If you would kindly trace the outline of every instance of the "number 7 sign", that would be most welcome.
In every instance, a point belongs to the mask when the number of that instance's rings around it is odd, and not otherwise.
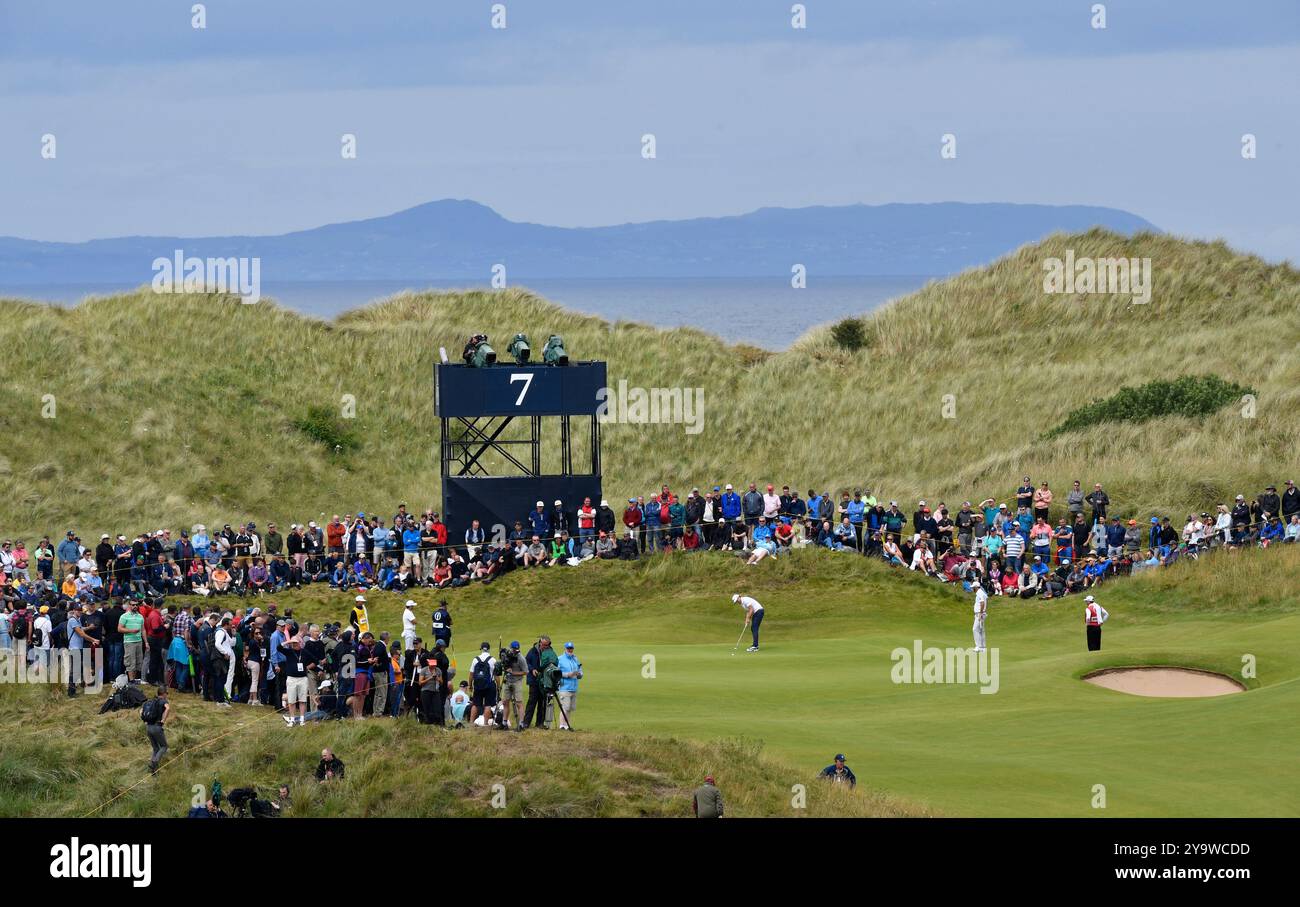
[[[523,386],[515,403],[516,406],[521,406],[533,380],[533,373],[512,373],[510,377],[510,383],[513,384],[519,381],[523,381]]]

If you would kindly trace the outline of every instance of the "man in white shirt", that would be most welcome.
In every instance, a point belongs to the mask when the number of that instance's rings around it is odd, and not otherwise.
[[[416,637],[416,617],[414,611],[417,605],[413,600],[406,600],[405,607],[402,617],[403,625],[402,634],[403,650],[408,651],[414,647],[414,641]]]
[[[33,622],[33,636],[39,631],[40,643],[29,652],[29,662],[34,662],[39,659],[46,670],[51,669],[50,654],[52,647],[53,625],[48,613],[50,608],[44,605],[40,607],[38,615]]]
[[[496,670],[496,660],[490,653],[490,644],[485,640],[481,645],[479,654],[470,662],[470,676],[472,695],[471,721],[497,705],[498,693],[495,680]]]
[[[1109,617],[1108,612],[1098,603],[1091,594],[1085,597],[1085,620],[1087,644],[1088,651],[1097,651],[1101,649],[1101,633],[1102,625]]]
[[[228,707],[232,694],[233,681],[235,672],[235,656],[231,631],[232,616],[227,614],[222,617],[214,638],[214,646],[218,653],[227,660],[228,666],[224,685],[225,699],[221,704]]]
[[[745,626],[750,629],[752,637],[752,645],[745,651],[750,652],[759,652],[759,629],[763,618],[764,608],[757,600],[749,596],[743,596],[738,593],[732,595],[732,601],[746,610]]]
[[[762,496],[764,509],[763,514],[770,522],[780,515],[781,501],[779,495],[775,494],[774,486],[771,484],[766,485],[766,493]]]
[[[988,595],[983,585],[979,583],[976,587],[976,593],[974,605],[974,620],[972,629],[973,633],[975,651],[982,652],[986,650],[986,642],[985,623],[988,605]]]

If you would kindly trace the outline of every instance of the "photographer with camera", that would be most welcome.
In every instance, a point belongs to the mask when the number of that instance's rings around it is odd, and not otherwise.
[[[552,647],[550,636],[542,635],[537,643],[538,659],[537,680],[538,708],[535,726],[549,730],[553,719],[554,709],[554,696],[557,689],[560,671],[558,658]]]
[[[446,678],[439,664],[436,654],[421,651],[416,654],[417,667],[415,674],[415,683],[419,690],[420,708],[420,723],[444,726],[444,693]]]
[[[520,642],[512,641],[509,647],[501,649],[499,668],[502,678],[501,700],[505,704],[507,725],[512,721],[515,731],[522,731],[524,726],[523,704],[524,700],[523,692],[528,678],[528,666],[520,650]]]

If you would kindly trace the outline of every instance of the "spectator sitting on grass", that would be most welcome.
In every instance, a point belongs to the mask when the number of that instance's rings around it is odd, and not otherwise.
[[[747,565],[755,565],[767,557],[776,555],[777,551],[777,545],[770,536],[762,539],[755,538],[754,549],[750,556],[746,561]]]
[[[526,549],[522,564],[526,567],[549,566],[550,562],[546,546],[542,542],[539,535],[534,533]]]
[[[325,748],[322,752],[320,761],[316,769],[315,776],[318,782],[324,782],[332,780],[343,780],[345,773],[345,764],[334,755],[331,749]]]
[[[917,544],[914,551],[909,567],[912,571],[919,570],[930,576],[937,576],[934,557],[928,546],[924,544]]]
[[[1039,593],[1041,589],[1041,579],[1034,574],[1030,565],[1026,563],[1020,573],[1018,579],[1018,596],[1023,599],[1030,598]]]
[[[1001,579],[1003,590],[1003,594],[1012,597],[1018,597],[1020,590],[1020,574],[1007,568],[1007,570],[1003,571]],[[992,581],[992,568],[990,568],[990,581]]]
[[[624,539],[620,541],[618,548],[618,555],[619,559],[628,561],[637,560],[640,555],[640,549],[637,541],[635,528],[627,528]]]

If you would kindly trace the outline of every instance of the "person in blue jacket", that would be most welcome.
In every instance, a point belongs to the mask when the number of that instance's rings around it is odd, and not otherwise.
[[[406,523],[402,533],[402,539],[403,563],[409,565],[417,580],[422,578],[422,562],[420,551],[421,532],[418,525],[414,521]]]
[[[551,523],[544,509],[544,503],[540,500],[536,502],[535,509],[528,514],[527,521],[532,533],[543,539],[549,538],[551,534]]]
[[[1260,534],[1260,540],[1261,544],[1266,545],[1276,541],[1281,543],[1285,534],[1285,528],[1281,522],[1279,517],[1273,515],[1262,528]]]
[[[643,509],[643,522],[647,543],[647,551],[656,551],[661,544],[660,531],[661,513],[662,509],[657,495],[653,495],[647,505]]]
[[[557,685],[558,698],[563,710],[561,714],[562,721],[560,730],[573,730],[571,726],[572,717],[576,707],[576,699],[579,681],[583,676],[582,663],[574,656],[574,642],[570,641],[564,644],[564,653],[559,656],[560,678]]]
[[[60,562],[61,571],[60,576],[64,576],[69,572],[70,568],[76,564],[80,557],[80,545],[76,542],[74,531],[70,530],[56,548],[56,553]]]
[[[1118,517],[1113,517],[1106,530],[1107,548],[1107,555],[1119,556],[1124,551],[1125,529]]]
[[[862,499],[860,490],[854,490],[853,498],[847,505],[845,510],[855,534],[855,545],[860,551],[863,546],[863,523],[866,511],[866,504]]]
[[[846,764],[844,754],[836,754],[833,763],[822,770],[820,777],[834,783],[848,783],[851,789],[856,786],[856,777]]]
[[[740,496],[734,492],[732,485],[728,483],[725,487],[725,491],[720,497],[719,502],[721,517],[723,522],[719,529],[719,535],[724,541],[730,536],[732,527],[741,518],[742,510],[742,502]]]

